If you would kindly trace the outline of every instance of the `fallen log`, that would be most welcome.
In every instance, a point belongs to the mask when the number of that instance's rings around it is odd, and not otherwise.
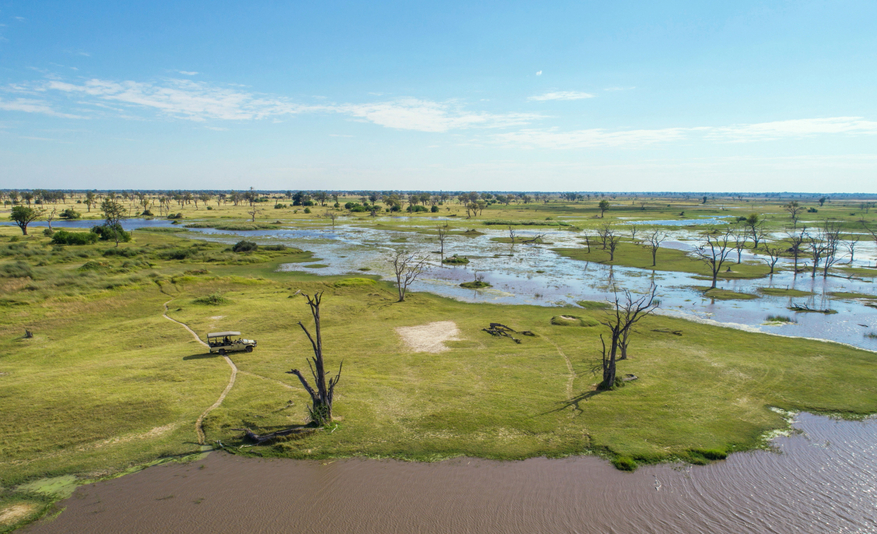
[[[245,432],[246,438],[260,445],[264,443],[269,442],[281,437],[298,436],[308,435],[322,429],[322,427],[295,427],[261,435],[256,434],[247,428],[237,428],[231,430],[241,431]]]
[[[681,336],[683,335],[683,332],[680,330],[658,329],[652,329],[652,331],[662,333],[666,333]]]

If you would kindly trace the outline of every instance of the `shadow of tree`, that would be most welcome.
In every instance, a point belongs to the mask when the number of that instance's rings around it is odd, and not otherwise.
[[[587,401],[591,398],[606,391],[597,389],[585,392],[584,392],[561,403],[559,407],[553,410],[550,410],[539,415],[545,415],[558,412],[570,407],[573,407],[576,412],[583,413],[583,411],[578,404],[583,401]]]

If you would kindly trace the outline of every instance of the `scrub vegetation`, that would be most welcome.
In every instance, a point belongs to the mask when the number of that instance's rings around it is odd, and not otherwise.
[[[227,398],[202,421],[208,445],[240,454],[315,459],[357,456],[433,461],[462,455],[511,460],[536,456],[605,455],[620,469],[635,469],[638,464],[675,460],[703,463],[762,445],[765,432],[788,425],[781,412],[802,410],[855,416],[877,412],[877,389],[872,378],[876,354],[838,344],[744,332],[654,314],[643,318],[632,331],[626,359],[617,361],[618,376],[636,375],[637,379],[609,392],[598,389],[605,304],[585,301],[567,308],[463,303],[431,294],[408,292],[401,303],[396,285],[366,276],[332,276],[276,270],[283,263],[315,261],[310,253],[289,247],[256,245],[253,238],[234,246],[187,239],[184,228],[134,230],[129,243],[78,238],[89,229],[66,229],[62,240],[42,235],[31,223],[27,237],[15,226],[0,227],[0,413],[0,510],[27,510],[14,526],[45,513],[59,493],[42,493],[24,484],[73,475],[78,482],[119,475],[132,468],[200,453],[194,422],[218,397],[229,381],[229,368],[221,356],[210,354],[181,327],[161,317],[167,303],[168,315],[203,336],[209,331],[238,331],[259,342],[255,352],[230,355],[239,372]],[[434,204],[440,208],[394,223],[395,228],[434,236],[439,215],[456,238],[486,226],[482,219],[506,226],[553,226],[575,232],[622,217],[675,218],[726,215],[728,209],[696,199],[622,199],[596,198],[576,201],[555,198],[486,205],[479,210],[453,199]],[[314,324],[304,295],[322,294],[322,354],[333,373],[344,360],[343,379],[335,390],[331,424],[310,434],[251,447],[241,428],[263,435],[310,421],[313,400],[289,371],[314,353],[297,323]],[[370,210],[387,206],[370,200],[365,212],[333,208],[329,198],[325,207],[312,202],[310,215],[300,205],[273,209],[264,224],[327,228],[339,222],[320,213],[332,209],[348,223],[375,227]],[[203,202],[198,210],[187,204],[163,210],[190,222],[237,229],[261,206],[215,202],[208,212]],[[436,351],[416,352],[393,329],[453,322],[459,331]],[[614,252],[613,264],[652,269],[652,251],[625,237]],[[677,249],[659,249],[655,268],[709,275],[700,262]],[[770,268],[763,262],[730,262],[719,278],[765,276]],[[759,211],[772,224],[788,216],[778,202],[734,200],[747,211]],[[560,253],[576,259],[606,262],[610,256],[591,240],[590,249],[560,249]],[[519,339],[490,335],[483,330],[498,322],[524,334]],[[819,206],[819,213],[846,215],[841,224],[854,229],[849,207]],[[57,207],[77,210],[83,220],[101,215],[74,201]],[[729,293],[713,288],[704,297],[721,298]],[[338,206],[360,198],[340,197]],[[610,203],[601,215],[598,199]]]

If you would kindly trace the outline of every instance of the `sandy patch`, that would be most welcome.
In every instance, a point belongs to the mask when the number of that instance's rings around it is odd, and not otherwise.
[[[461,333],[453,321],[440,321],[423,325],[408,327],[397,327],[395,330],[412,352],[425,352],[436,353],[450,350],[443,342],[461,340],[457,336]]]
[[[11,525],[25,518],[33,512],[37,507],[31,504],[30,504],[18,503],[4,509],[0,510],[0,525]]]
[[[208,318],[212,320],[217,320],[222,319],[226,316],[212,316]]]

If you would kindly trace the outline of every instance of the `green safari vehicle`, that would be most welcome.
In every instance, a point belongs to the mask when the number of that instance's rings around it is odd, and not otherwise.
[[[241,338],[241,333],[236,331],[228,331],[224,332],[207,333],[208,344],[210,348],[210,353],[217,353],[223,355],[232,352],[252,352],[258,343],[254,340],[246,339]]]

